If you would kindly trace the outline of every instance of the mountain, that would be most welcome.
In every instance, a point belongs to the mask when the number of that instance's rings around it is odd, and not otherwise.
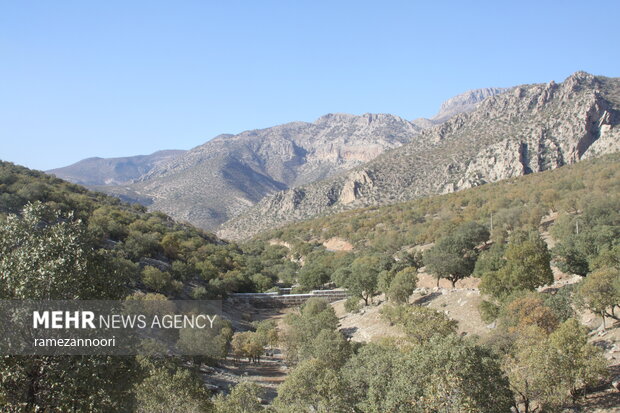
[[[426,129],[440,124],[457,114],[470,112],[476,109],[479,104],[487,98],[499,94],[504,93],[510,89],[507,88],[482,88],[468,91],[459,95],[453,97],[443,102],[437,114],[431,118],[417,118],[411,122],[423,129]]]
[[[410,143],[382,155],[362,166],[332,178],[277,193],[266,198],[243,214],[224,224],[219,232],[220,236],[231,239],[247,238],[261,231],[288,223],[359,207],[389,204],[429,195],[450,192],[504,179],[555,168],[581,160],[620,150],[620,79],[594,76],[584,72],[577,72],[560,84],[554,83],[517,86],[508,92],[488,97],[472,112],[459,114],[442,124],[423,131]]]
[[[267,195],[334,176],[370,161],[385,151],[413,141],[424,128],[437,124],[442,120],[419,119],[413,122],[388,114],[366,114],[359,116],[344,114],[328,114],[311,123],[295,122],[264,129],[247,131],[236,135],[221,135],[191,150],[143,168],[134,167],[139,157],[112,159],[88,159],[71,166],[50,171],[58,176],[119,197],[126,201],[138,202],[207,229],[215,229],[223,222],[245,211]],[[492,93],[502,93],[502,88],[466,92],[467,98],[454,99],[442,106],[453,113],[469,110]]]
[[[438,112],[431,120],[435,123],[441,123],[460,113],[467,113],[475,110],[479,103],[489,97],[506,92],[509,89],[503,88],[484,88],[469,91],[449,99],[442,104]]]
[[[149,155],[141,155],[128,157],[112,158],[102,158],[96,157],[85,159],[68,166],[47,171],[47,173],[51,174],[74,183],[85,185],[120,185],[130,183],[139,178],[161,163],[168,161],[186,152],[182,150],[162,150]]]
[[[400,146],[411,141],[422,130],[410,122],[396,116],[385,114],[367,114],[359,116],[343,114],[328,114],[311,123],[295,122],[264,129],[247,131],[236,135],[221,135],[168,162],[159,165],[140,178],[139,182],[119,188],[100,188],[119,195],[148,197],[151,201],[150,208],[163,211],[204,228],[214,228],[258,202],[267,195],[292,187],[320,180],[348,170],[374,158],[386,150]]]

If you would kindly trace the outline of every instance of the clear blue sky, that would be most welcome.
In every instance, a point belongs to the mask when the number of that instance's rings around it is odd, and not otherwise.
[[[296,120],[311,121],[328,112],[367,113],[392,113],[409,119],[432,116],[443,100],[468,89],[562,80],[577,69],[608,76],[620,76],[620,58],[618,53],[620,1],[588,3],[581,1],[453,1],[449,2],[393,1],[152,1],[0,1],[0,158],[38,169],[60,167],[90,156],[114,157],[149,153],[161,149],[189,149],[221,133],[234,133]]]

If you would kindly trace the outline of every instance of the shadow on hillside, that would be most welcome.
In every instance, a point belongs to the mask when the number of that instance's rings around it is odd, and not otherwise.
[[[423,296],[415,300],[412,304],[417,305],[425,305],[429,303],[436,298],[442,295],[442,293],[440,292],[433,292],[431,293]]]
[[[351,339],[353,336],[358,330],[358,328],[356,327],[346,327],[348,328],[344,328],[340,329],[340,331],[347,339]]]

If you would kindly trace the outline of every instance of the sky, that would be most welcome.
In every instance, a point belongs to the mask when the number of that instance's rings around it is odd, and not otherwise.
[[[433,116],[442,101],[467,90],[485,87],[507,87],[526,83],[559,82],[577,70],[613,77],[620,77],[620,56],[617,52],[619,1],[603,1],[590,5],[582,1],[382,1],[187,1],[101,1],[0,1],[0,159],[43,170],[64,166],[91,156],[114,157],[147,154],[163,149],[190,149],[222,133],[234,133],[295,121],[313,121],[325,113],[391,113],[407,119]]]

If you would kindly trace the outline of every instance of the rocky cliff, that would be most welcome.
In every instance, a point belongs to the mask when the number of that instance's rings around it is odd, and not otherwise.
[[[393,203],[427,195],[454,191],[503,179],[555,168],[587,158],[618,151],[620,139],[620,79],[599,77],[578,71],[560,84],[553,83],[518,86],[505,93],[492,96],[482,102],[473,112],[460,114],[440,125],[423,131],[410,143],[381,155],[374,160],[341,175],[269,196],[243,214],[224,224],[219,232],[220,236],[233,239],[246,238],[260,231],[291,222],[358,207]]]

